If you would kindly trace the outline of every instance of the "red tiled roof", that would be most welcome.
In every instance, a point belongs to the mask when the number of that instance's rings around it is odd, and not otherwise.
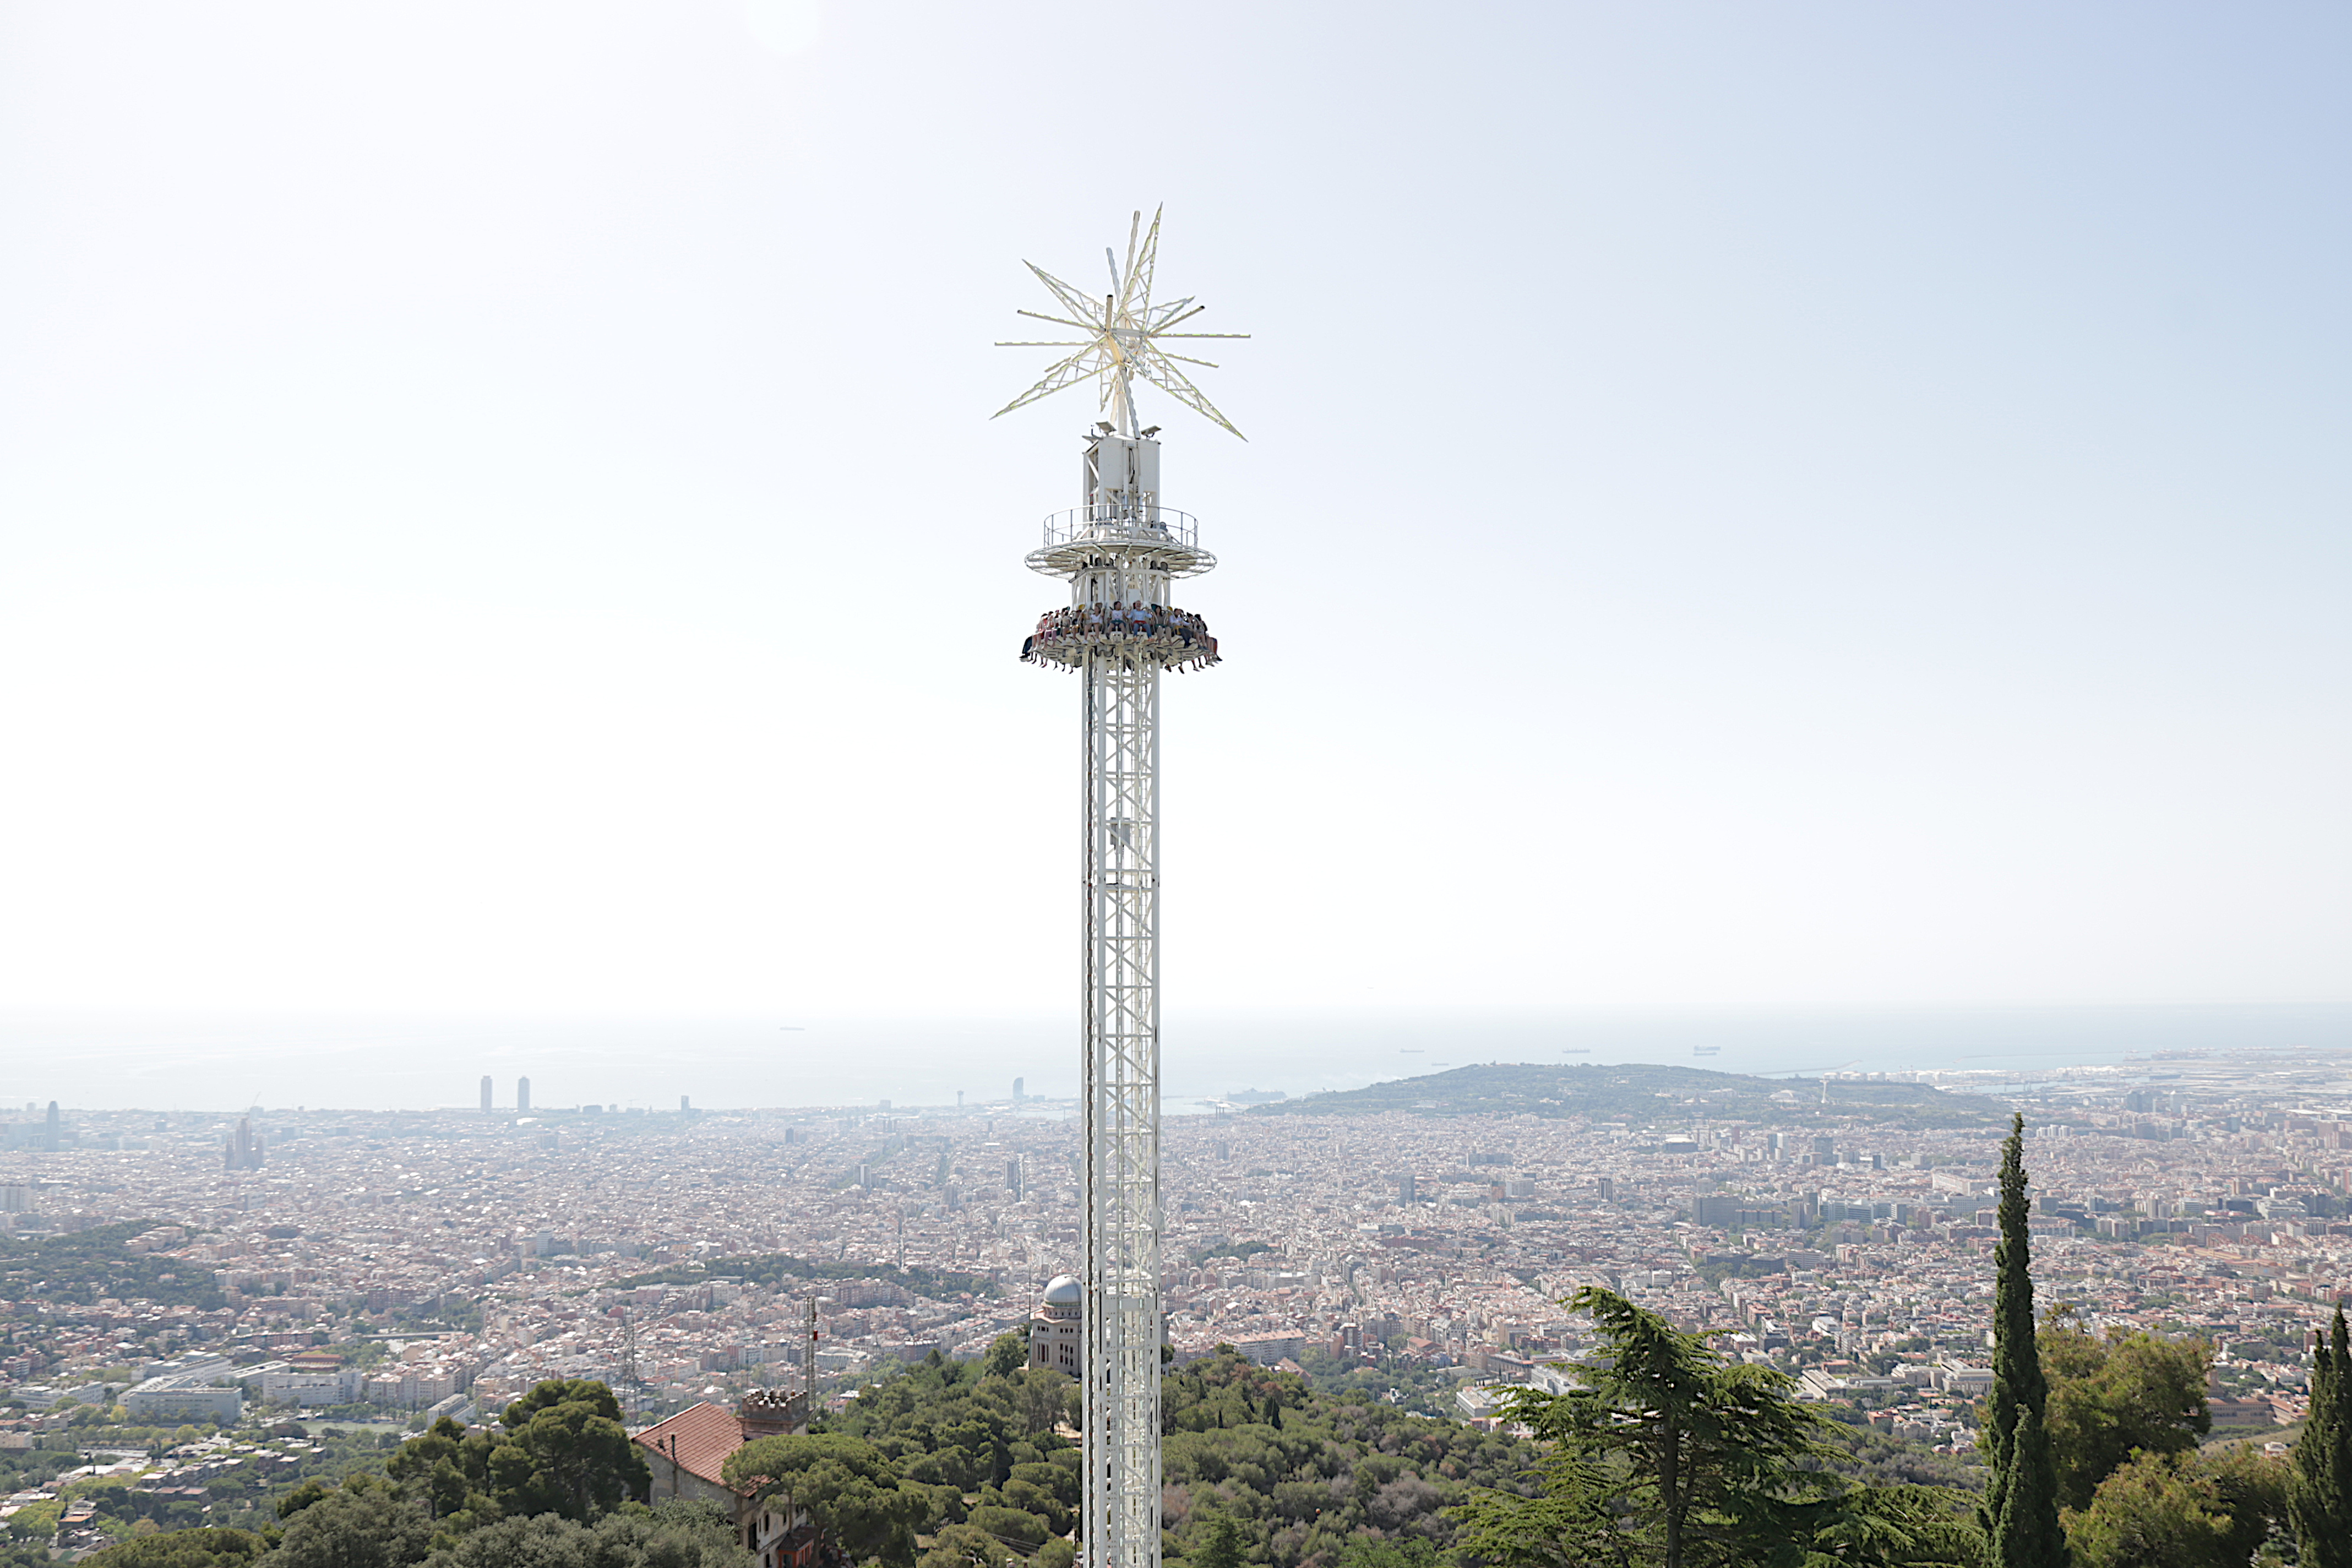
[[[680,1468],[715,1485],[724,1486],[721,1469],[725,1459],[746,1442],[740,1423],[734,1410],[705,1401],[635,1435],[634,1441],[666,1459],[673,1458]]]

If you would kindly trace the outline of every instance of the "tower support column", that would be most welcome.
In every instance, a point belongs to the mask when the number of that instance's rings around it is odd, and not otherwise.
[[[1085,1385],[1083,1551],[1087,1568],[1157,1568],[1160,1561],[1160,1052],[1158,931],[1159,659],[1097,648],[1085,657],[1084,1034]]]

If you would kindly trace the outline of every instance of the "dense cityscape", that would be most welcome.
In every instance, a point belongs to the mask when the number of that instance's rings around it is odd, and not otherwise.
[[[2309,1333],[2352,1271],[2352,1061],[2215,1058],[2050,1073],[1987,1099],[1955,1080],[1886,1105],[1849,1102],[1871,1079],[1767,1084],[1685,1068],[1465,1068],[1407,1083],[1418,1109],[1351,1110],[1346,1094],[1171,1120],[1166,1147],[1168,1341],[1180,1365],[1230,1345],[1250,1361],[1328,1380],[1370,1372],[1401,1406],[1492,1425],[1510,1386],[1562,1387],[1591,1331],[1561,1302],[1582,1285],[1615,1289],[1741,1357],[1794,1373],[1801,1397],[1844,1404],[1902,1444],[1967,1458],[1989,1372],[1995,1161],[2009,1100],[2026,1109],[2041,1298],[2096,1330],[2128,1326],[2210,1341],[2215,1426],[2258,1433],[2302,1415]],[[1070,1106],[1013,1099],[970,1108],[604,1113],[599,1108],[382,1112],[258,1109],[238,1116],[26,1110],[0,1168],[7,1230],[3,1443],[24,1448],[94,1406],[200,1432],[301,1414],[404,1428],[423,1416],[492,1411],[547,1378],[596,1378],[618,1390],[633,1425],[812,1377],[836,1405],[889,1365],[977,1355],[1034,1319],[1048,1280],[1070,1269],[1079,1231]],[[166,1470],[117,1458],[160,1486],[220,1460],[200,1445]],[[1780,1118],[1722,1114],[1726,1089],[1770,1095]],[[1589,1114],[1601,1085],[1655,1109]],[[52,1500],[64,1474],[8,1499],[10,1514]],[[1529,1074],[1559,1089],[1517,1111]]]

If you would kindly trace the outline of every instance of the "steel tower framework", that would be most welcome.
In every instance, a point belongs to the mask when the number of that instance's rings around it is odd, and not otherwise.
[[[1124,261],[1108,252],[1111,291],[1098,303],[1032,265],[1066,314],[1023,312],[1085,334],[1042,345],[1076,350],[1001,414],[1091,377],[1109,415],[1086,438],[1082,505],[1048,518],[1030,567],[1069,584],[1069,604],[1046,614],[1023,649],[1024,661],[1076,671],[1082,680],[1082,931],[1084,1485],[1081,1548],[1087,1568],[1157,1568],[1160,1561],[1160,689],[1162,672],[1218,662],[1205,623],[1171,605],[1171,583],[1213,568],[1192,518],[1160,504],[1158,429],[1136,429],[1133,380],[1147,379],[1238,437],[1238,433],[1172,363],[1207,363],[1160,348],[1160,340],[1240,336],[1172,331],[1201,310],[1191,299],[1156,305],[1151,297],[1160,218],[1145,235],[1137,213]]]

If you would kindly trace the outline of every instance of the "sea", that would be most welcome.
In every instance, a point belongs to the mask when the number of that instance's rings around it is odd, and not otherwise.
[[[809,1108],[948,1110],[1010,1102],[1016,1086],[1032,1114],[1069,1107],[1079,1088],[1078,1037],[1074,1015],[752,1016],[367,1014],[128,1013],[63,1009],[0,1011],[0,1107],[175,1110],[473,1108],[485,1074],[501,1108],[514,1105],[518,1079],[529,1078],[534,1108]],[[1284,1011],[1179,1011],[1164,1018],[1162,1082],[1169,1114],[1204,1111],[1237,1096],[1307,1095],[1485,1063],[1662,1063],[1770,1077],[1868,1071],[1963,1074],[1977,1088],[2076,1065],[2147,1069],[2200,1056],[2352,1053],[2352,1005],[2149,1005],[1876,1008]]]

